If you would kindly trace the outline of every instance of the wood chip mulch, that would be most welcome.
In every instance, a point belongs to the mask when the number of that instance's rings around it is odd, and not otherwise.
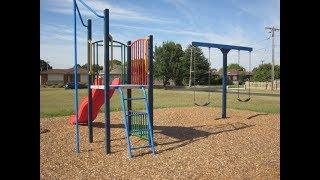
[[[197,107],[187,107],[185,108],[167,108],[154,110],[154,129],[157,155],[153,156],[148,149],[138,150],[133,150],[134,158],[128,158],[121,112],[111,112],[111,154],[107,155],[104,152],[104,132],[103,114],[99,114],[94,123],[94,142],[90,144],[87,137],[88,131],[87,126],[80,126],[80,140],[81,152],[77,155],[75,151],[75,139],[74,126],[68,124],[67,117],[46,118],[40,119],[40,128],[49,130],[49,132],[40,134],[40,179],[280,179],[280,114],[269,114],[229,109],[227,111],[228,119],[220,119],[221,113],[221,108]],[[133,137],[133,144],[137,146],[147,142]]]

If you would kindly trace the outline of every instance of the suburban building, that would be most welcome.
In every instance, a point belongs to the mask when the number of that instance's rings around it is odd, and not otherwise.
[[[70,69],[51,69],[44,71],[40,72],[40,85],[44,85],[61,84],[65,84],[69,82],[73,82],[74,80],[74,69],[72,68],[68,68]],[[83,68],[79,67],[78,68],[78,82],[82,83],[87,84],[87,70]],[[121,66],[115,66],[113,70],[111,71],[110,72],[110,80],[111,80],[117,77],[121,77]]]

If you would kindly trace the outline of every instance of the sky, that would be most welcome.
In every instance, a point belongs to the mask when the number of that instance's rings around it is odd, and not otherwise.
[[[130,40],[133,41],[153,34],[154,40],[154,45],[161,46],[164,41],[173,41],[180,44],[184,50],[193,41],[244,46],[252,47],[251,60],[251,69],[262,63],[272,63],[272,50],[270,32],[264,28],[270,25],[280,29],[280,0],[218,0],[156,0],[152,1],[148,0],[82,0],[95,10],[98,14],[103,15],[103,10],[108,8],[110,12],[110,33],[115,40],[125,43]],[[73,0],[40,0],[40,58],[46,60],[54,68],[69,68],[73,66],[74,62],[73,15]],[[94,41],[103,39],[103,20],[90,12],[78,1],[78,5],[85,23],[87,19],[92,19],[93,37]],[[77,18],[78,64],[82,65],[86,63],[86,40],[87,36],[86,29]],[[222,54],[220,50],[216,49],[211,49],[210,58],[211,68],[219,69],[222,65]],[[280,30],[275,33],[275,63],[280,65]],[[244,51],[240,53],[240,65],[249,70],[249,53]],[[228,55],[228,64],[238,62],[238,51],[230,51]],[[202,48],[206,57],[209,57],[208,48]],[[119,57],[119,52],[115,51],[115,58]],[[103,54],[99,52],[99,59],[102,59]]]

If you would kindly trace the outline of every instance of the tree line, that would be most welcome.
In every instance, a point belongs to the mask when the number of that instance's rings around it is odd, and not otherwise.
[[[189,45],[184,51],[180,44],[171,41],[163,42],[161,46],[155,47],[154,58],[155,59],[154,66],[154,72],[155,78],[160,79],[165,87],[171,79],[177,86],[184,86],[189,84],[190,74],[190,67],[191,45]],[[215,69],[210,69],[210,65],[207,59],[202,51],[199,47],[193,47],[192,52],[194,61],[192,65],[194,70],[191,82],[193,84],[203,85],[207,85],[210,77],[210,84],[222,84],[222,77],[218,75],[222,73],[222,67],[218,71]],[[265,82],[271,80],[271,70],[272,66],[270,63],[260,65],[252,70],[251,75],[251,81]],[[246,69],[238,64],[233,63],[228,65],[227,69],[228,73],[234,70],[239,73],[238,77],[239,83],[244,83],[248,78],[248,73],[246,73]],[[275,65],[275,79],[280,79],[280,65]],[[229,84],[233,83],[230,80],[228,83]],[[212,74],[209,77],[208,72]]]
[[[181,45],[172,41],[164,41],[161,46],[156,46],[154,54],[154,75],[156,79],[161,80],[165,87],[171,79],[176,86],[185,86],[189,84],[190,74],[190,67],[191,45],[188,45],[184,51]],[[218,75],[222,73],[222,67],[218,70],[210,67],[210,65],[201,48],[197,47],[193,47],[192,51],[193,57],[193,61],[194,77],[191,81],[191,84],[207,85],[210,77],[210,84],[218,85],[222,85],[222,77]],[[272,67],[270,63],[260,65],[252,70],[251,77],[251,81],[264,82],[271,80],[271,69]],[[233,63],[228,65],[227,69],[228,73],[234,70],[240,73],[239,74],[238,79],[240,83],[244,83],[247,78],[246,69],[238,64]],[[40,71],[44,71],[52,68],[47,61],[40,59]],[[275,65],[275,79],[280,79],[280,65]],[[116,65],[122,65],[122,62],[118,60],[113,60],[109,62],[112,67]],[[103,70],[103,66],[94,65],[93,68],[95,70]],[[83,65],[78,64],[77,66],[83,68],[87,69],[87,63]],[[228,81],[228,85],[232,83],[232,81]]]

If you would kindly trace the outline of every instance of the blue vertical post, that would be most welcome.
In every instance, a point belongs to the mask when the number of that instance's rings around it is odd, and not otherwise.
[[[92,66],[91,62],[91,58],[92,58],[91,54],[92,32],[92,23],[91,19],[88,19],[87,22],[87,62],[88,82],[88,120],[88,134],[89,142],[91,143],[93,142],[93,138],[92,119],[92,96],[91,83],[92,75],[91,77],[92,71],[91,73],[92,69],[91,66]]]
[[[227,88],[227,83],[228,79],[227,74],[227,55],[230,50],[231,49],[222,49],[224,48],[220,49],[223,54],[223,82],[222,86],[223,84],[222,93],[222,118],[226,118],[226,104],[227,98],[226,100]]]
[[[79,153],[80,153],[79,133],[78,115],[78,95],[77,72],[77,39],[76,22],[76,0],[73,0],[73,5],[74,17],[73,21],[74,19],[74,81],[75,85],[74,94],[74,102],[75,110],[74,108],[75,114],[76,126],[75,130],[76,152]]]
[[[120,52],[121,50],[120,54],[121,58],[120,56],[121,62],[123,65],[123,46],[124,45],[120,44]],[[122,65],[121,72],[121,83],[124,84],[125,82],[123,74],[124,69],[123,71],[123,67]]]
[[[96,77],[98,80],[99,76],[99,69],[100,71],[99,67],[100,69],[98,58],[99,60],[98,48],[99,50],[99,43],[97,43],[96,46],[96,62],[98,70],[97,71],[97,77]]]
[[[96,64],[95,57],[95,43],[92,43],[92,49],[91,47],[92,53],[92,57],[93,67],[93,71],[91,75],[92,77],[92,82],[91,82],[93,85],[96,77],[96,70],[95,65],[96,67],[95,62]]]
[[[104,42],[103,40],[104,46],[104,83],[105,89],[104,93],[105,103],[105,153],[108,154],[111,152],[110,144],[110,108],[109,89],[110,89],[109,82],[110,79],[109,74],[109,34],[109,9],[105,9],[104,12]]]
[[[152,138],[153,136],[153,102],[153,35],[149,35],[149,39],[148,56],[149,61],[148,64],[149,64],[148,69],[148,86],[149,84],[148,91],[148,98],[150,118],[151,129],[152,133]]]
[[[127,78],[126,76],[127,80],[127,84],[131,84],[131,41],[128,41],[127,44]],[[132,108],[132,102],[133,101],[129,100],[127,102],[127,108],[129,112]],[[131,116],[128,116],[129,133],[130,131],[131,133]],[[127,98],[130,99],[131,97],[131,89],[127,89]],[[130,114],[130,112],[127,113]]]
[[[123,69],[123,77],[125,81],[124,82],[126,85],[126,68],[125,70],[126,66],[125,67],[126,59],[127,56],[126,55],[126,50],[127,50],[125,45],[123,45],[123,65],[122,63]]]

